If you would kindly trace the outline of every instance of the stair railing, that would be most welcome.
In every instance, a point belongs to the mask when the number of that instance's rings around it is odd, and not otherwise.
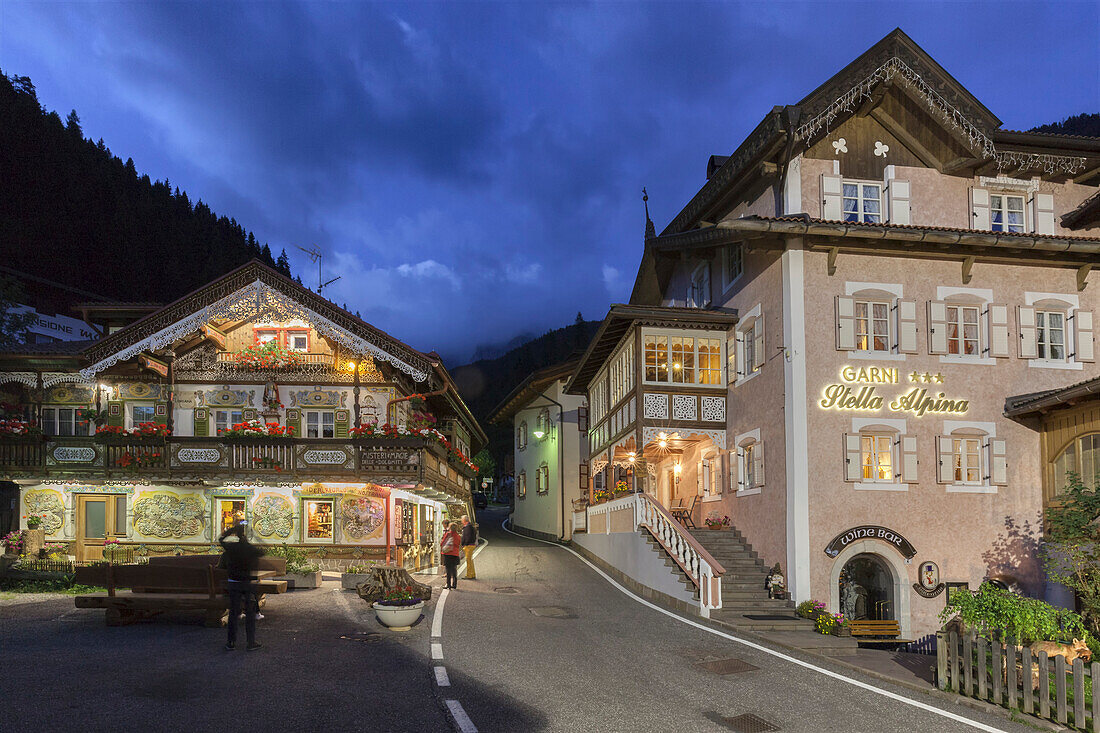
[[[629,498],[634,499],[635,525],[646,529],[699,589],[701,614],[709,617],[709,610],[722,609],[721,578],[726,570],[658,501],[648,494],[636,494]]]

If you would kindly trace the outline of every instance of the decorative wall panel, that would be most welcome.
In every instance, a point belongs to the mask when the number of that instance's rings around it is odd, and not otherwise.
[[[697,414],[697,398],[693,395],[673,395],[673,406],[672,419],[678,421],[698,419]]]
[[[134,503],[133,522],[135,530],[142,535],[149,537],[172,538],[180,539],[193,537],[201,534],[205,526],[205,512],[203,502],[196,496],[181,496],[171,492],[163,491],[142,494]]]
[[[704,421],[725,421],[726,417],[726,402],[725,397],[713,396],[703,396],[701,399],[701,419]]]

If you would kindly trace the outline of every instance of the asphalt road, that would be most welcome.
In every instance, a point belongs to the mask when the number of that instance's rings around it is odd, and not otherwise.
[[[498,527],[505,515],[499,510],[479,514],[482,535],[490,542],[476,560],[478,581],[462,581],[446,600],[441,642],[451,684],[447,696],[459,701],[479,731],[729,731],[723,719],[751,712],[783,731],[905,732],[920,731],[972,731],[978,729],[860,688],[684,624],[630,599],[566,550],[504,533]],[[1032,730],[996,716],[953,705],[949,711],[1000,730]],[[755,668],[725,676],[699,668],[698,663],[736,658]],[[898,688],[891,691],[933,706],[934,698]]]

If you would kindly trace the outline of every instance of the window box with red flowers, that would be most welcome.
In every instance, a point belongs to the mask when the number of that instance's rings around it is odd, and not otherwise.
[[[0,440],[7,442],[41,442],[44,438],[41,429],[35,424],[30,422],[17,419],[4,419],[0,421]]]
[[[239,368],[249,370],[264,370],[291,369],[300,367],[306,362],[301,352],[281,347],[276,340],[267,342],[244,348],[233,355],[233,363]]]
[[[291,440],[294,436],[294,428],[290,426],[285,426],[275,422],[265,422],[255,419],[233,424],[229,429],[221,431],[218,437],[228,442],[239,442],[262,441],[269,442]]]
[[[102,426],[97,428],[94,438],[96,442],[104,443],[127,444],[140,443],[163,444],[171,432],[165,424],[150,422],[137,423],[132,429],[128,430],[120,426]]]

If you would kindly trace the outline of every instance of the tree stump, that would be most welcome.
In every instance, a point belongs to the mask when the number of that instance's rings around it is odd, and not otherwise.
[[[412,578],[406,569],[394,566],[375,566],[370,569],[370,577],[356,587],[357,595],[368,603],[373,603],[384,598],[386,593],[397,588],[411,587],[414,594],[424,601],[430,600],[432,593],[432,587],[419,582]]]

